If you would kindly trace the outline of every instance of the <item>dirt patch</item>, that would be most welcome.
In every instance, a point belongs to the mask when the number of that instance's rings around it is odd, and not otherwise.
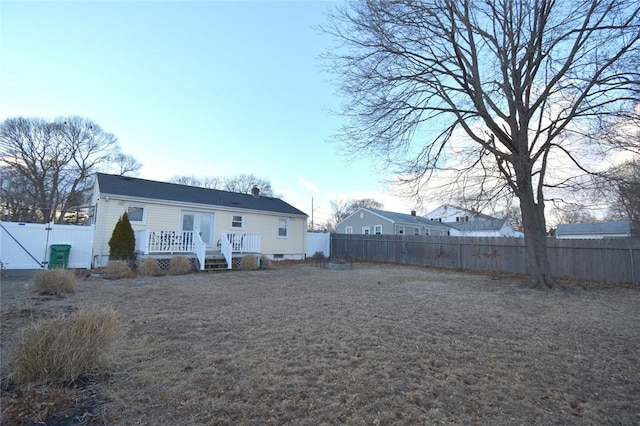
[[[299,424],[303,425],[336,424],[363,425],[416,424],[640,424],[640,291],[632,288],[574,286],[570,293],[542,293],[525,289],[511,279],[407,267],[356,263],[348,270],[331,270],[310,264],[285,265],[271,270],[132,279],[113,281],[97,277],[79,278],[77,293],[61,298],[43,300],[30,290],[28,281],[2,280],[2,377],[6,377],[13,335],[32,318],[67,312],[89,304],[112,305],[119,315],[118,337],[112,352],[112,374],[91,383],[92,412],[79,416],[76,424],[237,424],[248,425]],[[4,417],[17,389],[4,389],[2,399]]]

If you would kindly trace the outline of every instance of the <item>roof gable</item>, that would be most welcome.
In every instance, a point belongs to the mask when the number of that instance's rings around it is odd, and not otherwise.
[[[304,212],[277,198],[252,195],[212,189],[149,180],[101,173],[96,173],[96,180],[100,193],[116,196],[131,197],[170,201],[180,203],[189,203],[238,209],[244,209],[293,215],[307,216]]]

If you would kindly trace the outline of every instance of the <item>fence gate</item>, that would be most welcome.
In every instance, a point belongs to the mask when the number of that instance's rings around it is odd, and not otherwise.
[[[0,222],[0,265],[2,269],[10,270],[15,269],[42,269],[48,267],[51,245],[60,244],[71,244],[68,261],[67,268],[90,269],[93,243],[94,226],[87,226],[52,224]]]
[[[331,234],[326,232],[307,232],[307,245],[306,256],[311,257],[317,252],[323,252],[325,257],[330,257],[330,244]]]

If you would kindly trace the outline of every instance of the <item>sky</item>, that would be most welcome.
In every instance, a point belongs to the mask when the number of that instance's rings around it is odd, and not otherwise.
[[[331,201],[371,198],[381,202],[386,210],[409,213],[413,208],[424,214],[439,203],[419,207],[413,200],[399,196],[387,182],[394,177],[369,158],[348,156],[334,138],[344,120],[334,113],[342,103],[333,78],[324,68],[320,57],[337,42],[317,29],[326,19],[329,1],[162,1],[90,0],[60,1],[0,0],[0,120],[17,116],[51,118],[74,115],[88,118],[116,136],[123,152],[134,157],[144,165],[138,178],[166,181],[177,175],[226,178],[248,173],[270,181],[275,192],[287,202],[311,216],[317,226],[331,218]]]

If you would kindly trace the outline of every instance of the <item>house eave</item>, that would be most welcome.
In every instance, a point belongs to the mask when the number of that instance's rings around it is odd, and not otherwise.
[[[276,216],[297,217],[295,218],[307,219],[309,216],[305,214],[301,215],[292,213],[272,211],[268,210],[250,209],[239,207],[233,207],[213,204],[209,204],[188,202],[182,202],[170,200],[152,198],[128,196],[116,194],[105,193],[101,192],[98,199],[101,200],[105,198],[118,200],[135,203],[151,203],[167,205],[178,207],[205,210],[213,210],[235,212],[261,214]]]

